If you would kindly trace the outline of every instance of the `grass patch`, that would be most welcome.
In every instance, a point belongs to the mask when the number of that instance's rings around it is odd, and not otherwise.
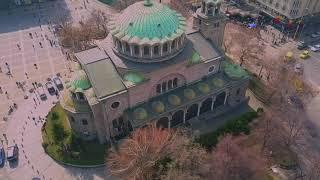
[[[218,142],[218,140],[221,135],[228,134],[238,135],[242,133],[247,134],[251,133],[250,132],[250,128],[249,123],[258,116],[257,112],[253,111],[249,111],[251,112],[247,112],[240,116],[236,118],[229,120],[226,124],[214,131],[206,134],[201,135],[196,141],[198,143],[209,150],[211,150]]]
[[[66,114],[60,104],[58,104],[52,108],[48,115],[46,123],[42,130],[42,135],[43,141],[42,145],[48,155],[59,161],[76,165],[96,165],[104,163],[106,146],[96,141],[84,141],[80,139],[77,135],[73,133],[69,126]]]

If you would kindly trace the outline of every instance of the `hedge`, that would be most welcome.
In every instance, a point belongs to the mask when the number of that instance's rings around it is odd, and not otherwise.
[[[247,112],[236,118],[229,120],[226,124],[214,131],[206,134],[200,135],[200,137],[196,139],[196,142],[200,144],[202,146],[210,150],[218,143],[218,140],[221,135],[227,134],[238,135],[242,133],[247,134],[247,136],[250,132],[250,128],[249,123],[258,116],[257,112],[253,111],[249,111],[251,112]]]

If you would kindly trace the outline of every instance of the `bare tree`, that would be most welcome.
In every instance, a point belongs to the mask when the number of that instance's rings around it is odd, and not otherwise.
[[[212,173],[209,179],[220,180],[231,180],[229,179],[236,180],[245,179],[249,180],[250,179],[254,179],[254,174],[258,171],[259,163],[255,163],[248,155],[246,151],[237,144],[230,134],[220,139],[220,140],[212,154],[212,161],[211,159],[212,164],[210,172]]]
[[[120,145],[117,151],[111,152],[108,156],[107,161],[108,167],[113,175],[120,177],[124,179],[150,179],[156,172],[155,166],[157,161],[167,156],[172,152],[170,150],[177,135],[170,130],[157,128],[155,125],[149,125],[148,127],[139,129],[134,132],[130,138],[124,140]]]

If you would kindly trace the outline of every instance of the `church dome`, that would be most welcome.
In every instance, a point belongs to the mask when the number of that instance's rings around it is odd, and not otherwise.
[[[185,42],[185,32],[186,20],[182,15],[171,9],[167,6],[157,2],[149,1],[144,2],[140,1],[126,8],[121,15],[113,18],[109,24],[110,28],[110,33],[112,34],[114,45],[114,49],[118,54],[123,56],[128,59],[146,63],[162,61],[168,59],[176,54],[183,49]]]
[[[80,92],[84,90],[89,89],[91,86],[91,84],[84,70],[80,70],[78,71],[73,75],[72,80],[70,83],[71,87],[75,88],[76,90]]]

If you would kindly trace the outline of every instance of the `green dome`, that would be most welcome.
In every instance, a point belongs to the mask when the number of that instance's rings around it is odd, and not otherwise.
[[[212,82],[215,87],[219,87],[219,88],[223,86],[224,84],[223,80],[222,80],[219,78],[214,78],[212,81]]]
[[[164,112],[165,108],[164,104],[160,101],[156,101],[152,103],[152,107],[153,111],[158,112],[156,113],[160,113]]]
[[[143,108],[138,108],[134,110],[133,114],[135,119],[140,120],[146,119],[148,115],[147,111]]]
[[[131,82],[135,84],[136,84],[140,83],[144,81],[144,77],[142,73],[137,72],[133,72],[131,71],[132,72],[127,72],[123,77],[124,80],[127,81]]]
[[[187,99],[192,100],[190,99],[194,99],[196,94],[195,93],[192,89],[185,89],[184,91],[184,95]]]
[[[209,88],[208,84],[204,83],[199,83],[198,85],[198,89],[203,93],[209,93],[210,92],[210,88]]]
[[[176,95],[169,95],[168,98],[169,103],[175,106],[182,104],[181,103],[181,99]]]
[[[116,37],[121,38],[125,36],[129,39],[137,36],[141,40],[145,38],[151,40],[156,38],[160,40],[165,38],[169,38],[178,34],[183,34],[186,23],[186,19],[180,14],[176,13],[176,11],[170,9],[168,6],[152,1],[150,5],[146,5],[141,1],[130,6],[118,17],[114,19],[110,23],[111,34],[115,35]]]
[[[75,89],[80,89],[85,90],[90,88],[91,86],[90,82],[84,70],[80,70],[78,71],[73,75],[71,85],[72,87],[73,85]]]
[[[238,65],[236,64],[232,64],[227,62],[223,62],[222,66],[226,75],[231,79],[236,80],[243,78],[247,76],[248,76],[247,72]]]

